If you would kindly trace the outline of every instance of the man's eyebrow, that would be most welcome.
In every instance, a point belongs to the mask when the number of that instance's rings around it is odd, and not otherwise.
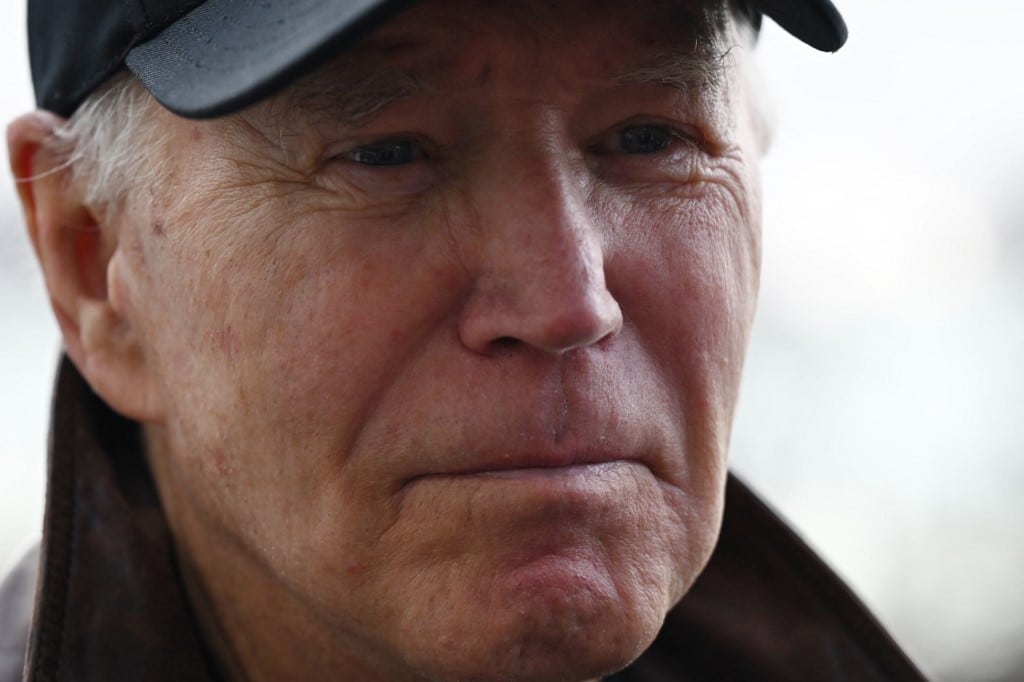
[[[354,61],[337,61],[330,67],[299,83],[288,96],[288,104],[315,118],[327,117],[349,127],[358,127],[391,103],[416,94],[433,91],[411,71],[391,65],[371,64]]]
[[[719,52],[707,50],[698,52],[678,50],[665,53],[632,68],[616,77],[615,81],[622,84],[661,85],[677,88],[684,91],[695,90],[712,90],[721,84],[723,75],[728,62],[728,50]]]

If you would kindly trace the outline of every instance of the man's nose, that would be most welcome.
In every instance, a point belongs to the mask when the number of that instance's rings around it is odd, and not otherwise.
[[[604,247],[601,232],[590,216],[581,189],[568,171],[541,160],[535,163],[520,163],[515,172],[507,165],[503,174],[475,196],[479,248],[474,288],[462,311],[458,332],[464,345],[475,352],[486,354],[521,344],[555,354],[601,342],[616,335],[622,328],[622,310],[607,286]]]

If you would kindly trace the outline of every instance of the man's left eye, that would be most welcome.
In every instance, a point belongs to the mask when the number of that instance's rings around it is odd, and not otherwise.
[[[403,139],[382,141],[360,146],[348,152],[347,155],[350,160],[363,165],[374,166],[394,166],[406,164],[416,161],[424,157],[423,151],[413,140]]]
[[[622,151],[628,154],[652,154],[668,149],[676,135],[666,127],[658,125],[635,125],[622,129],[618,134],[618,145]]]

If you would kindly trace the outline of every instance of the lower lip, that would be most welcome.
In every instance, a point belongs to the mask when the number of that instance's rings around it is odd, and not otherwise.
[[[474,487],[489,486],[497,495],[500,488],[502,495],[539,494],[561,496],[572,493],[579,493],[603,495],[622,486],[624,481],[635,479],[643,465],[634,460],[616,460],[595,463],[548,467],[526,467],[432,474],[420,476],[410,480],[402,488],[406,490],[417,489],[424,485],[431,487],[438,485],[460,487],[468,484]]]
[[[526,467],[428,475],[415,478],[403,486],[403,494],[413,495],[413,500],[429,500],[430,507],[436,514],[438,500],[460,507],[468,502],[481,519],[487,516],[486,510],[500,513],[506,520],[512,518],[551,521],[566,512],[577,513],[598,509],[608,511],[609,505],[632,502],[649,475],[643,464],[632,460],[618,460],[597,463],[550,467]]]

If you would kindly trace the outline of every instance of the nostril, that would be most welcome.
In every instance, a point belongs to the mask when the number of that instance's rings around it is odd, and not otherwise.
[[[492,341],[490,345],[492,350],[497,352],[510,351],[518,347],[522,342],[521,340],[511,336],[502,336]]]

